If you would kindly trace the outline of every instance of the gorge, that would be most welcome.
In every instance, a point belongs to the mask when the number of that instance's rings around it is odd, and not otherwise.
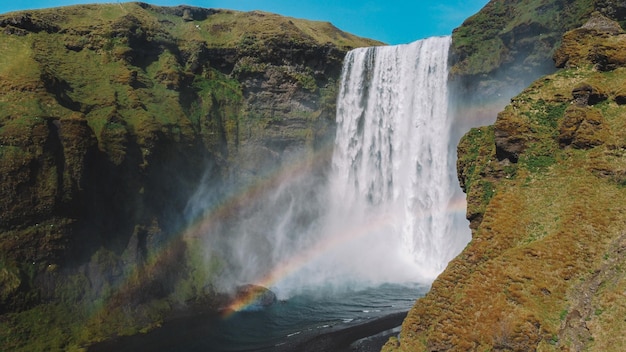
[[[190,315],[225,325],[197,324],[201,336],[250,321],[264,341],[245,341],[236,333],[229,337],[249,348],[282,345],[285,335],[308,342],[311,326],[326,329],[311,312],[331,314],[334,328],[348,327],[387,315],[396,318],[411,308],[400,331],[392,330],[384,351],[503,350],[623,351],[625,217],[624,46],[626,11],[623,2],[610,0],[532,1],[518,2],[493,0],[448,37],[428,39],[400,47],[381,47],[381,43],[353,36],[325,23],[300,20],[264,13],[178,7],[158,7],[143,3],[89,5],[0,15],[2,50],[0,59],[0,332],[0,350],[97,350],[99,342],[148,337],[159,347],[159,333]],[[279,301],[262,311],[231,299],[233,290],[252,282],[274,290]],[[298,325],[277,317],[309,317],[292,332],[273,328]],[[422,116],[415,106],[445,108],[448,112],[427,109]],[[455,173],[468,201],[456,188]],[[412,67],[407,57],[421,57]],[[454,120],[429,117],[441,114]]]
[[[334,145],[329,147],[332,155],[327,175],[318,176],[315,169],[325,165],[310,165],[298,158],[287,162],[270,177],[277,178],[257,199],[248,197],[246,202],[227,224],[214,225],[218,232],[197,234],[207,240],[205,245],[224,265],[218,279],[223,290],[231,290],[238,285],[253,283],[269,287],[285,299],[298,290],[356,288],[391,283],[430,283],[469,240],[469,231],[464,215],[464,202],[455,178],[455,142],[450,139],[452,119],[447,112],[447,58],[450,38],[433,38],[407,45],[356,49],[347,53],[337,103],[337,132]],[[207,214],[207,199],[212,199],[216,192],[202,188],[189,205],[200,214]]]
[[[364,324],[405,311],[469,240],[469,228],[464,216],[465,204],[454,176],[456,142],[450,139],[452,119],[448,114],[447,61],[450,37],[424,39],[407,45],[354,49],[346,55],[337,104],[337,129],[328,176],[318,180],[313,166],[299,159],[284,165],[270,177],[280,181],[267,183],[263,192],[245,196],[246,201],[237,212],[209,227],[193,225],[210,231],[193,230],[193,234],[202,238],[210,261],[222,263],[215,280],[220,291],[232,291],[243,284],[252,283],[270,288],[282,302],[266,308],[259,307],[254,297],[243,297],[231,307],[226,320],[195,321],[193,329],[179,330],[176,325],[157,330],[143,338],[123,339],[117,344],[104,345],[95,350],[153,350],[168,345],[189,351],[214,350],[337,350],[348,345],[309,346],[307,340],[342,329]],[[202,187],[189,204],[198,215],[212,220],[212,201],[216,192],[210,188]]]

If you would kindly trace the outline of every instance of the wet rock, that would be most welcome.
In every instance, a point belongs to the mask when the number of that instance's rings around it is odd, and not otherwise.
[[[248,306],[255,307],[265,307],[270,306],[277,302],[277,298],[274,292],[269,289],[262,286],[251,284],[248,284],[237,287],[235,298],[238,301],[242,300],[246,301]]]

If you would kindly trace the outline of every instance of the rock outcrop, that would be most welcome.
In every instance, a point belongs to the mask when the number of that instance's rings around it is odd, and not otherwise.
[[[468,206],[467,213],[473,231],[471,242],[434,282],[430,292],[416,303],[404,322],[399,338],[390,340],[384,351],[622,351],[626,345],[626,340],[621,332],[624,328],[626,281],[620,270],[626,263],[623,253],[626,221],[626,176],[626,111],[619,101],[626,76],[626,65],[618,59],[626,49],[617,23],[595,13],[585,25],[564,34],[563,42],[555,57],[557,62],[568,62],[563,68],[536,81],[514,98],[499,115],[494,125],[472,129],[460,142],[458,164],[459,180],[467,195]]]

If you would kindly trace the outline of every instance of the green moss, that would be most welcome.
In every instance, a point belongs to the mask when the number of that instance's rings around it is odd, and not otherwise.
[[[237,151],[250,139],[259,144],[277,140],[310,145],[334,114],[338,77],[324,77],[300,60],[301,55],[324,55],[324,64],[335,73],[347,48],[381,44],[345,33],[327,23],[306,21],[257,12],[249,13],[219,10],[202,20],[186,21],[173,10],[137,3],[74,6],[27,12],[36,23],[54,30],[25,32],[23,36],[3,34],[0,53],[0,171],[8,181],[1,190],[12,197],[1,209],[15,212],[13,220],[38,221],[0,230],[0,300],[20,299],[11,312],[0,319],[0,335],[0,350],[31,351],[75,350],[111,336],[139,333],[157,327],[174,305],[211,295],[212,279],[221,263],[205,258],[198,243],[190,243],[188,252],[174,253],[169,261],[149,256],[139,269],[112,250],[96,249],[88,260],[88,274],[62,266],[70,246],[95,245],[124,246],[131,234],[86,226],[91,220],[100,221],[98,213],[83,223],[82,201],[110,197],[99,193],[115,192],[116,202],[129,210],[119,229],[152,217],[158,218],[172,215],[149,201],[155,196],[143,182],[157,178],[149,166],[158,164],[158,153],[199,153],[187,160],[201,160],[204,156],[236,171]],[[294,109],[282,100],[276,110],[250,106],[247,78],[253,76],[268,80],[277,78],[322,105],[313,109]],[[173,286],[155,298],[146,294],[165,275],[175,275]],[[100,189],[100,169],[110,176],[121,172],[129,184],[117,183]],[[46,283],[46,293],[38,290],[41,281]],[[280,129],[294,120],[293,129]],[[97,195],[84,193],[98,187]],[[194,172],[202,166],[191,165]]]
[[[493,126],[485,127],[473,128],[464,135],[459,143],[458,150],[458,156],[457,167],[461,176],[461,183],[465,190],[470,190],[475,180],[477,180],[483,172],[483,162],[487,160],[495,160],[495,143]]]
[[[189,250],[186,253],[186,259],[189,269],[184,279],[176,286],[176,290],[172,295],[173,300],[178,303],[185,303],[196,300],[204,301],[213,294],[214,279],[221,268],[223,264],[220,260],[217,255],[208,256],[203,246],[198,239],[190,239],[188,245]]]
[[[326,113],[330,113],[334,114],[336,110],[336,99],[338,94],[339,86],[339,82],[331,78],[325,87],[320,88],[320,102],[321,110]]]
[[[548,168],[556,163],[556,158],[551,155],[526,155],[522,158],[520,158],[520,163],[526,166],[529,171],[534,172],[539,172],[546,171]]]
[[[531,36],[546,42],[558,42],[563,31],[580,26],[593,7],[591,0],[577,0],[566,5],[547,2],[543,0],[532,0],[523,2],[511,3],[503,1],[493,1],[487,4],[481,11],[465,20],[463,24],[453,32],[453,38],[452,51],[458,56],[452,70],[455,74],[472,75],[491,72],[512,60],[511,54],[516,51],[516,31],[522,32],[522,37]],[[540,47],[533,48],[537,63],[549,59],[555,47],[550,48]],[[520,44],[527,38],[520,38]]]
[[[81,327],[77,325],[69,328],[64,321],[74,318],[80,320],[82,313],[77,310],[71,310],[68,306],[62,305],[40,305],[30,310],[19,313],[5,315],[3,320],[0,323],[0,329],[6,333],[0,334],[0,346],[7,350],[16,351],[59,351],[76,350],[77,346],[72,346],[71,336]]]
[[[4,260],[0,259],[0,302],[5,302],[9,298],[15,294],[22,283],[19,270],[13,265],[9,264]]]
[[[532,118],[530,120],[548,130],[552,131],[556,131],[558,125],[558,121],[562,118],[565,111],[569,105],[568,103],[549,103],[541,99],[533,102],[532,113],[528,115]]]
[[[249,56],[245,56],[239,60],[233,70],[233,74],[237,76],[253,74],[261,74],[265,73],[270,64],[261,62],[257,59]]]
[[[318,86],[316,80],[313,78],[311,70],[309,68],[308,72],[301,73],[297,72],[292,73],[291,75],[298,83],[300,87],[304,89],[314,93],[318,91]]]

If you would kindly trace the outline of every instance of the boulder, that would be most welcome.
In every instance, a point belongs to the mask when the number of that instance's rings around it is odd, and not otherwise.
[[[248,307],[265,307],[273,305],[278,300],[274,292],[267,288],[259,285],[247,284],[237,287],[235,296],[235,300],[239,301],[242,300],[246,301]]]
[[[572,94],[574,101],[574,105],[581,106],[594,105],[606,100],[608,96],[598,88],[587,83],[583,83],[578,85],[572,90]]]
[[[495,141],[496,147],[496,153],[498,160],[502,160],[507,159],[512,162],[517,162],[519,156],[527,147],[531,131],[527,119],[509,110],[505,110],[498,114],[498,118],[494,126]]]
[[[589,65],[593,65],[598,71],[610,71],[620,67],[626,66],[626,55],[622,49],[626,44],[626,35],[617,22],[605,17],[596,11],[592,16],[584,25],[579,28],[567,32],[563,37],[562,45],[555,52],[553,59],[557,68],[582,67]]]
[[[592,109],[585,107],[571,106],[566,110],[559,127],[559,143],[561,147],[572,146],[579,149],[589,149],[604,144],[608,137],[608,131],[603,116],[598,110]]]

